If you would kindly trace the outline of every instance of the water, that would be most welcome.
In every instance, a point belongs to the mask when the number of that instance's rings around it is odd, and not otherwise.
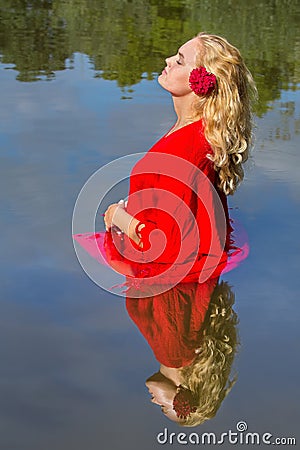
[[[299,5],[298,1],[234,2],[205,1],[131,2],[82,1],[1,2],[0,65],[1,95],[0,105],[2,254],[1,313],[1,406],[0,435],[1,449],[92,449],[156,448],[156,434],[168,427],[169,432],[226,432],[242,420],[247,422],[249,431],[299,438],[299,306],[298,302],[299,206],[300,191],[299,158],[300,131]],[[174,118],[170,97],[156,84],[156,73],[162,71],[165,56],[174,53],[180,44],[200,29],[224,35],[241,49],[259,87],[260,101],[256,111],[256,141],[243,184],[230,200],[230,206],[247,229],[251,248],[250,256],[239,268],[223,276],[235,295],[235,310],[239,318],[240,349],[234,363],[238,381],[213,419],[194,429],[182,429],[165,418],[156,405],[151,404],[144,381],[160,367],[150,348],[126,313],[123,299],[103,291],[88,278],[77,261],[71,238],[72,211],[78,194],[85,182],[99,167],[127,154],[145,151],[172,125]]]

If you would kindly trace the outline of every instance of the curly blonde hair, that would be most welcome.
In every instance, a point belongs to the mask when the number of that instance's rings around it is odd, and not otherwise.
[[[222,282],[216,286],[212,295],[203,326],[202,331],[203,335],[203,339],[196,358],[192,364],[181,369],[181,375],[184,381],[181,385],[190,390],[193,396],[197,401],[196,406],[197,410],[191,414],[188,418],[179,423],[183,426],[194,426],[199,425],[208,419],[214,417],[223,400],[229,392],[236,381],[236,378],[229,380],[232,365],[239,342],[238,338],[237,327],[238,320],[236,314],[232,308],[235,298],[230,286],[226,282]]]
[[[202,32],[195,37],[199,40],[199,52],[196,63],[198,67],[204,66],[207,70],[215,75],[218,84],[210,96],[198,97],[194,105],[195,116],[203,118],[205,126],[205,136],[211,146],[214,153],[209,158],[214,162],[214,166],[219,175],[219,187],[226,195],[233,194],[245,175],[242,165],[248,158],[248,154],[252,139],[252,103],[257,97],[257,90],[252,76],[245,64],[238,49],[233,46],[225,38]]]

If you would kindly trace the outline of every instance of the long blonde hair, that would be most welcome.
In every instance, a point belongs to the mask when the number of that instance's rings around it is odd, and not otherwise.
[[[204,66],[207,70],[215,75],[217,80],[217,88],[207,97],[198,97],[194,105],[195,115],[204,119],[205,127],[205,136],[212,148],[213,153],[210,157],[219,176],[219,187],[226,195],[233,194],[244,176],[244,171],[242,165],[248,158],[248,154],[252,139],[252,102],[257,96],[257,90],[251,74],[245,64],[238,49],[233,46],[224,38],[202,32],[197,35],[199,42],[199,53],[197,59],[197,67]]]
[[[239,342],[237,328],[238,319],[236,314],[232,308],[234,303],[235,298],[230,286],[224,280],[214,289],[202,329],[203,339],[196,358],[192,364],[181,369],[181,375],[184,381],[181,385],[190,390],[196,400],[196,412],[194,412],[185,420],[178,423],[183,426],[194,426],[199,425],[210,418],[214,417],[222,402],[236,381],[236,376],[231,381],[229,378],[233,362]]]

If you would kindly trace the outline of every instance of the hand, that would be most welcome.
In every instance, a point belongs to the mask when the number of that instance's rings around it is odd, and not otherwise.
[[[110,205],[109,206],[106,211],[104,215],[104,220],[106,231],[109,231],[114,224],[113,223],[113,217],[117,208],[119,207],[125,209],[125,205],[124,200],[120,200],[119,203],[114,203]]]
[[[112,220],[115,213],[116,209],[119,205],[116,203],[112,203],[114,204],[109,205],[105,213],[104,214],[104,222],[106,230],[107,231],[109,231],[113,225],[113,224]]]

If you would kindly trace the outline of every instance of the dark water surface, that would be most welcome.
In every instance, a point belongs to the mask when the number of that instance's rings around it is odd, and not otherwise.
[[[247,421],[249,432],[270,433],[275,437],[295,436],[299,447],[299,326],[300,312],[299,299],[300,155],[300,40],[299,27],[300,5],[298,1],[165,1],[41,1],[0,1],[0,72],[1,216],[2,274],[0,308],[0,448],[4,450],[150,449],[159,447],[155,436],[167,426],[170,432],[212,431],[218,434],[235,429],[237,421]],[[223,276],[234,292],[241,344],[234,366],[238,381],[213,419],[194,429],[183,429],[170,422],[150,400],[143,382],[160,367],[146,342],[126,313],[123,299],[101,289],[86,276],[76,258],[71,237],[72,212],[78,193],[88,178],[103,165],[128,154],[146,151],[174,122],[170,96],[157,85],[156,75],[164,66],[164,58],[175,52],[180,44],[202,29],[224,35],[242,51],[259,87],[260,101],[256,111],[256,143],[247,167],[244,183],[228,202],[247,229],[251,248],[250,256],[239,268]]]

